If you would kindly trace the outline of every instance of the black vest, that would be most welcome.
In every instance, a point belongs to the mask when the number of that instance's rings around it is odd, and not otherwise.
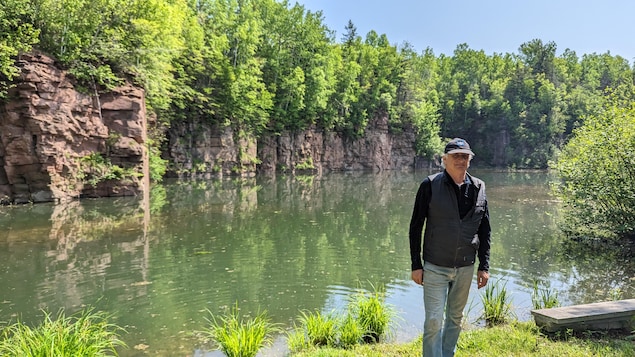
[[[473,206],[462,220],[460,216],[456,193],[450,178],[446,178],[445,173],[441,172],[430,176],[431,186],[431,195],[426,222],[423,247],[423,260],[442,267],[462,267],[474,264],[480,242],[477,233],[479,226],[484,215],[486,206],[485,185],[483,181],[472,176],[469,177],[475,190]]]

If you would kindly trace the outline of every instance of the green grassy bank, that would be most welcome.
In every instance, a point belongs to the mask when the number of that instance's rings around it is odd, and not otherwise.
[[[476,328],[463,331],[460,337],[455,357],[501,357],[505,356],[534,357],[589,357],[593,356],[620,357],[630,357],[635,356],[635,335],[600,332],[590,332],[583,334],[574,334],[569,331],[550,336],[542,334],[533,322],[511,322],[513,323],[487,328]],[[380,343],[376,344],[362,344],[348,350],[324,348],[310,350],[291,355],[298,357],[359,357],[363,356],[372,357],[410,357],[421,356],[421,337],[411,342],[403,344]]]

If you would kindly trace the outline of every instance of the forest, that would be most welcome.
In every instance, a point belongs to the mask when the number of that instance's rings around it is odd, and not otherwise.
[[[21,52],[40,51],[51,55],[73,74],[87,90],[104,90],[128,81],[146,89],[148,107],[164,127],[173,122],[196,119],[234,128],[237,133],[256,136],[315,127],[356,137],[362,136],[374,116],[387,115],[391,131],[414,130],[417,134],[417,153],[429,157],[439,152],[445,137],[462,136],[479,149],[478,165],[513,168],[547,168],[585,118],[597,114],[608,96],[621,103],[631,103],[635,97],[634,71],[626,58],[608,53],[577,54],[574,49],[559,50],[556,43],[533,39],[519,45],[517,53],[487,53],[464,44],[458,44],[452,56],[436,55],[431,47],[418,51],[407,43],[394,45],[386,35],[373,32],[358,34],[354,23],[344,24],[341,39],[325,25],[322,13],[308,11],[301,5],[275,0],[5,0],[0,6],[0,96],[4,97],[17,71],[15,60]]]

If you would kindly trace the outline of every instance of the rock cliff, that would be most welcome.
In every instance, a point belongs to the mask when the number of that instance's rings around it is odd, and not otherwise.
[[[279,135],[264,136],[258,139],[250,138],[237,139],[234,131],[230,128],[223,128],[199,122],[175,125],[168,130],[168,141],[163,151],[170,164],[169,175],[177,177],[204,177],[234,174],[251,175],[255,172],[268,173],[282,172],[293,173],[313,173],[320,174],[324,172],[365,170],[370,171],[395,170],[410,170],[414,168],[429,167],[433,164],[426,160],[417,159],[415,151],[415,136],[411,130],[396,134],[389,131],[386,117],[379,116],[368,128],[364,136],[358,139],[353,139],[341,134],[329,132],[314,128],[298,132],[286,132]]]
[[[146,115],[143,90],[128,85],[97,95],[77,90],[72,79],[47,56],[35,53],[22,55],[17,63],[22,73],[9,93],[9,100],[0,106],[0,199],[1,203],[52,202],[66,201],[76,197],[136,195],[145,190],[147,173],[146,136]]]
[[[105,92],[79,90],[70,76],[56,65],[54,60],[42,54],[23,54],[18,61],[21,73],[9,95],[9,100],[0,105],[0,203],[55,202],[67,201],[73,198],[136,195],[146,192],[148,187],[147,130],[144,90],[127,85]],[[320,174],[328,171],[381,170],[406,170],[431,166],[431,162],[418,160],[415,153],[415,137],[412,131],[393,133],[389,130],[387,117],[378,115],[361,138],[353,139],[344,135],[313,128],[304,131],[256,138],[234,130],[199,121],[173,123],[166,131],[161,157],[168,160],[168,177],[216,177],[226,175],[254,176],[256,172],[271,173],[279,172]]]

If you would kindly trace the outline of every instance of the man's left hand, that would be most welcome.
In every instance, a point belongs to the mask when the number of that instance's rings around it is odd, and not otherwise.
[[[487,284],[489,277],[489,272],[479,270],[477,273],[477,283],[478,289],[482,288],[483,287]]]

